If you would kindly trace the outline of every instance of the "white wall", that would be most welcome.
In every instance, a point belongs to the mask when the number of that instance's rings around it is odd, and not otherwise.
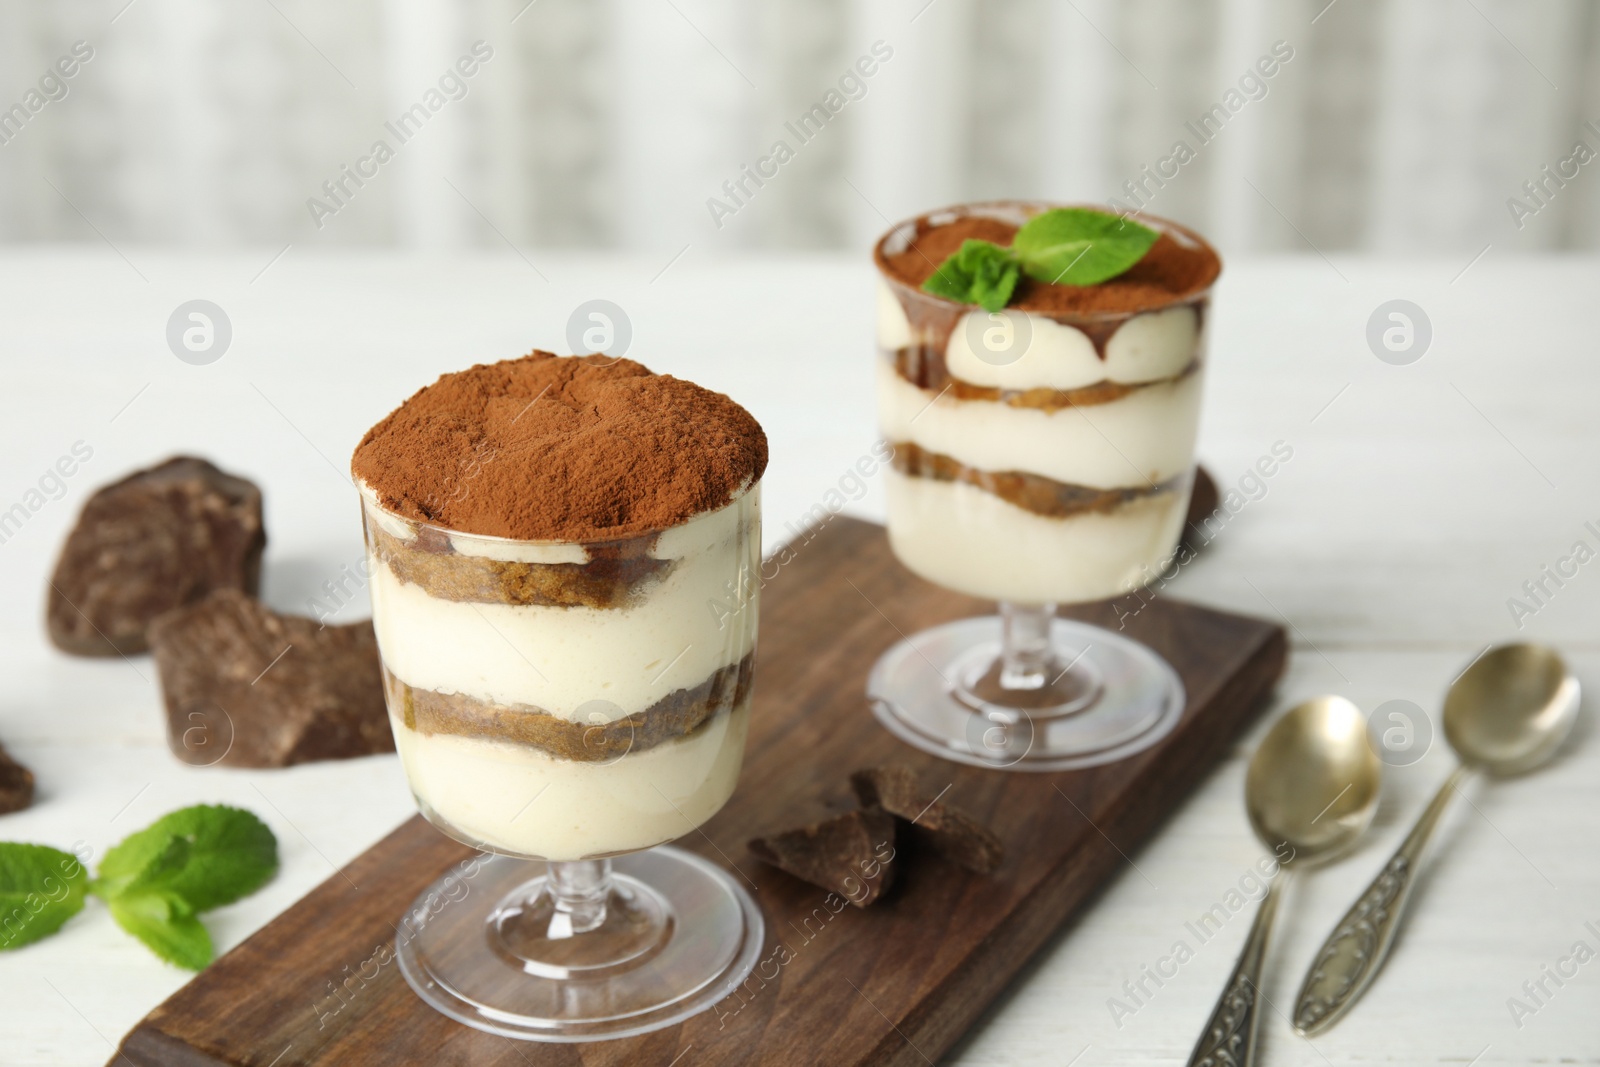
[[[1581,139],[1600,151],[1600,11],[1582,0],[1238,0],[534,0],[132,0],[0,0],[0,106],[28,116],[0,147],[0,241],[71,240],[222,245],[350,244],[629,247],[659,251],[861,247],[890,220],[948,201],[1015,194],[1102,202],[1193,134],[1184,124],[1210,109],[1279,40],[1294,56],[1148,204],[1207,232],[1227,251],[1360,249],[1452,253],[1595,247],[1600,232],[1600,164],[1583,168],[1518,228],[1506,200]],[[384,130],[480,39],[494,56],[404,145]],[[894,52],[822,131],[802,145],[784,126],[814,105],[877,40]],[[717,227],[705,202],[783,138],[796,155]],[[384,137],[396,155],[317,227],[306,202]],[[80,39],[94,50],[57,99],[29,113],[29,89]]]

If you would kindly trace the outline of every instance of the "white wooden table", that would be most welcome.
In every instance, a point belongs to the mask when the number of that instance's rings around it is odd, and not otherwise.
[[[0,819],[0,838],[103,849],[171,808],[208,800],[256,810],[280,837],[283,871],[266,890],[207,917],[220,951],[236,944],[413,812],[393,756],[261,772],[186,768],[169,755],[150,659],[70,659],[49,647],[41,627],[44,581],[77,510],[95,486],[180,450],[206,455],[264,487],[269,535],[263,594],[278,609],[297,610],[361,551],[356,499],[342,473],[360,432],[437,373],[542,347],[564,350],[567,316],[583,300],[609,298],[631,315],[634,358],[733,394],[765,424],[773,447],[765,499],[770,550],[872,442],[872,279],[864,257],[710,261],[693,249],[671,264],[553,254],[403,257],[291,250],[263,272],[275,250],[221,255],[40,247],[0,252],[0,330],[6,399],[0,425],[0,512],[16,502],[79,440],[94,456],[0,548],[0,739],[39,776],[35,807]],[[1593,328],[1600,260],[1499,260],[1492,253],[1453,282],[1465,263],[1289,258],[1231,264],[1218,291],[1201,454],[1226,489],[1281,440],[1294,454],[1175,583],[1178,596],[1288,620],[1295,652],[1276,707],[1325,691],[1345,693],[1365,709],[1406,698],[1435,713],[1443,686],[1487,642],[1519,636],[1506,602],[1581,539],[1599,549],[1600,453],[1600,367]],[[1600,951],[1600,857],[1595,856],[1600,760],[1586,715],[1561,758],[1538,776],[1476,789],[1451,817],[1398,952],[1357,1012],[1314,1045],[1293,1037],[1281,1016],[1317,943],[1452,765],[1441,739],[1420,763],[1391,770],[1373,832],[1349,860],[1298,879],[1285,903],[1267,990],[1281,1015],[1269,1020],[1264,1061],[1276,1064],[1600,1062],[1600,962],[1588,963],[1518,1027],[1506,1002],[1581,941]],[[1184,925],[1223,900],[1260,853],[1241,811],[1242,772],[1251,737],[949,1058],[958,1064],[1143,1064],[1183,1062],[1247,929],[1245,910],[1202,946]],[[189,977],[157,961],[93,902],[56,938],[0,957],[0,1059],[9,1064],[101,1064],[127,1028]],[[1558,644],[1593,693],[1600,692],[1600,562],[1587,563],[1548,598],[1519,634]],[[1380,363],[1364,340],[1369,313],[1392,298],[1415,300],[1432,319],[1432,348],[1409,367]],[[168,315],[193,297],[217,302],[233,323],[231,348],[210,366],[180,363],[164,340]],[[1120,988],[1187,938],[1195,957],[1138,1006]],[[849,509],[879,517],[880,486]],[[1138,1010],[1114,1022],[1109,997]]]

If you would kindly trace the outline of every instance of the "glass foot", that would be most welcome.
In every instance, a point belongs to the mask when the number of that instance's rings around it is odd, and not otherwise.
[[[1089,767],[1124,759],[1157,743],[1177,724],[1187,700],[1176,671],[1150,648],[1110,631],[1076,621],[1046,617],[1032,628],[1033,646],[1015,654],[1028,635],[1005,606],[1006,615],[964,619],[925,630],[900,641],[879,659],[868,678],[868,696],[877,718],[895,735],[915,747],[947,759],[983,767],[1021,771],[1058,771]],[[1003,656],[1003,639],[1011,644]]]
[[[751,973],[763,944],[764,924],[752,898],[728,873],[690,852],[664,846],[610,860],[554,864],[485,855],[471,873],[453,870],[416,899],[396,937],[396,955],[407,982],[427,1004],[467,1026],[513,1038],[558,1042],[580,1042],[637,1035],[673,1025],[709,1008],[733,992]]]

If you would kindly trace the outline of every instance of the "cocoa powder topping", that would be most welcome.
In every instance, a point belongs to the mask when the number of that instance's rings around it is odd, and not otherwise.
[[[637,362],[599,357],[563,357],[537,350],[524,357],[447,374],[416,393],[364,435],[352,458],[352,472],[376,494],[383,507],[406,518],[466,533],[515,539],[596,542],[632,537],[680,524],[695,515],[724,506],[764,473],[768,455],[765,434],[748,412],[727,397],[681,379],[653,373]]]
[[[1009,307],[1049,314],[1094,314],[1152,310],[1204,291],[1221,272],[1220,258],[1207,244],[1170,223],[1151,221],[1164,231],[1146,255],[1124,274],[1093,286],[1073,286],[1042,283],[1022,274]],[[946,215],[940,212],[917,220],[915,234],[903,250],[880,245],[875,254],[881,269],[916,290],[967,239],[980,239],[1009,248],[1019,227],[1011,222],[979,214],[963,214],[935,225],[928,220]]]

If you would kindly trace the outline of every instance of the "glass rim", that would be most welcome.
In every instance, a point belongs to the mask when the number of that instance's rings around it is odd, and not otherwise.
[[[703,517],[732,506],[761,486],[762,479],[754,479],[740,492],[721,507],[696,513],[684,521],[667,527],[648,529],[626,536],[588,540],[539,539],[521,539],[476,533],[402,515],[384,506],[377,498],[376,491],[359,478],[354,478],[354,482],[362,499],[363,506],[413,527],[423,528],[443,534],[448,537],[458,536],[489,544],[512,546],[556,547],[617,545],[657,536],[669,530],[683,527]]]
[[[884,249],[890,240],[915,229],[917,223],[943,216],[955,218],[978,216],[1010,221],[1002,212],[1015,216],[1019,210],[1030,215],[1057,208],[1084,208],[1107,213],[1102,205],[1078,202],[1068,203],[1021,198],[964,202],[924,212],[891,225],[873,245],[872,260],[882,279],[891,286],[922,300],[954,309],[968,309],[977,307],[929,293],[908,283],[889,268]],[[1206,286],[1177,295],[1166,301],[1128,310],[1085,312],[1055,312],[1009,307],[1003,310],[1017,310],[1065,324],[1114,322],[1197,302],[1208,297],[1221,275],[1222,257],[1211,243],[1191,228],[1164,217],[1140,213],[1136,220],[1168,235],[1177,234],[1210,252],[1218,261],[1218,274]]]

